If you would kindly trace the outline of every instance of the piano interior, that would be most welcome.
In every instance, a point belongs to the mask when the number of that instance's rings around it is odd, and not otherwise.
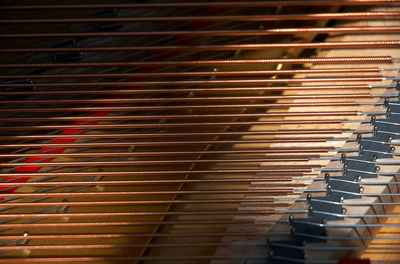
[[[399,153],[396,148],[400,141],[400,74],[400,0],[274,0],[238,1],[214,0],[95,0],[2,0],[0,4],[0,173],[0,263],[67,263],[210,264],[385,263],[400,263]]]

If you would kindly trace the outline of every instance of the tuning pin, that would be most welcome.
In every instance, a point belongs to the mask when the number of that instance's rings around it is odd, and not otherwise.
[[[339,202],[339,203],[343,203],[345,198],[344,197],[340,197]]]
[[[311,194],[307,194],[306,199],[306,200],[307,205],[310,205],[311,204],[312,196]]]
[[[362,194],[364,190],[364,188],[362,187],[359,188],[359,193]]]
[[[376,137],[378,132],[378,128],[375,126],[374,125],[373,130],[372,132],[374,137]]]
[[[375,155],[372,156],[372,160],[374,163],[377,159],[377,156]]]
[[[330,174],[328,173],[326,173],[324,177],[325,184],[329,184],[330,182]]]
[[[389,108],[387,108],[386,113],[386,117],[388,120],[391,116],[391,109]]]
[[[308,216],[309,218],[313,217],[313,208],[314,207],[310,206],[308,208]]]
[[[379,166],[375,166],[375,173],[379,172],[380,168]]]
[[[384,107],[387,108],[389,107],[389,98],[385,98],[384,101]]]
[[[361,182],[362,178],[362,177],[360,174],[358,177],[357,175],[356,182]]]
[[[326,196],[330,196],[332,192],[331,186],[329,183],[326,188]]]
[[[271,263],[272,263],[272,259],[274,255],[273,251],[271,249],[268,253],[268,262]]]
[[[341,154],[340,162],[341,164],[345,164],[346,160],[346,154],[344,153]]]
[[[348,171],[348,167],[347,164],[343,164],[342,171],[342,176],[346,176]]]
[[[393,153],[395,152],[396,148],[392,146],[390,149],[390,152]]]
[[[361,144],[362,135],[360,134],[358,134],[356,139],[356,143],[359,144]]]
[[[289,219],[289,224],[292,226],[294,222],[294,216],[292,215],[290,215],[288,221]]]
[[[362,156],[363,154],[363,147],[364,146],[360,145],[358,151],[359,156]]]
[[[291,239],[294,239],[295,238],[295,234],[296,230],[293,226],[290,230],[290,235]]]
[[[395,87],[395,89],[399,91],[400,89],[400,81],[397,81],[397,83]]]
[[[370,122],[371,126],[375,126],[376,120],[376,116],[372,116]]]
[[[389,143],[392,142],[393,138],[394,137],[390,136],[389,135],[388,140]]]
[[[347,209],[343,208],[342,209],[342,214],[345,215],[347,211]]]

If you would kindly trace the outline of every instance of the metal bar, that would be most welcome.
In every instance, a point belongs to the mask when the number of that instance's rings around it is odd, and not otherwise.
[[[48,262],[58,262],[62,261],[69,262],[95,261],[131,261],[146,260],[169,261],[174,260],[172,261],[193,260],[229,260],[233,259],[238,256],[215,255],[210,256],[169,256],[155,257],[151,256],[137,257],[72,257],[66,258],[68,257],[58,258],[8,258],[0,259],[0,263],[29,262],[37,262],[41,263]],[[241,256],[244,258],[251,259],[251,256]],[[263,256],[264,258],[267,256]]]
[[[91,32],[57,33],[18,33],[4,34],[0,35],[0,39],[21,38],[91,38],[95,37],[99,38],[110,37],[127,37],[150,36],[245,36],[252,35],[250,36],[259,35],[259,36],[274,35],[311,34],[322,34],[339,33],[354,34],[361,33],[365,34],[386,33],[398,33],[400,30],[400,26],[387,26],[365,27],[359,26],[361,27],[344,27],[304,28],[293,28],[254,30],[212,30],[190,31],[142,31],[120,32]],[[373,61],[365,61],[369,63]]]
[[[173,85],[210,85],[241,84],[278,83],[293,83],[316,82],[372,82],[370,81],[378,82],[383,81],[385,78],[379,76],[375,77],[351,77],[329,78],[300,78],[278,79],[251,79],[217,80],[207,80],[185,81],[154,81],[148,82],[144,81],[136,82],[91,82],[77,83],[73,82],[63,83],[41,83],[19,84],[0,84],[0,87],[16,87],[20,88],[27,87],[49,87],[53,88],[60,87],[95,87],[99,86],[106,87],[146,86]],[[29,92],[20,92],[21,95],[43,95],[66,94],[72,94],[76,92],[76,94],[94,94],[95,92],[99,92],[98,94],[114,93],[110,90],[108,91],[47,91],[43,92],[39,91]],[[121,90],[116,90],[115,94],[127,94],[127,91]],[[11,95],[14,93],[8,92],[1,92],[2,95]],[[156,93],[160,93],[164,90],[152,90]],[[175,92],[183,92],[178,89],[174,89]],[[151,90],[141,90],[150,93]],[[216,90],[225,90],[223,89],[213,88]],[[285,89],[282,86],[280,90]],[[135,94],[135,90],[132,90]],[[212,92],[212,88],[210,88]]]
[[[46,143],[48,144],[40,143],[30,143],[10,144],[6,144],[0,145],[2,149],[3,148],[37,148],[50,147],[48,148],[57,147],[91,147],[96,148],[119,147],[142,146],[178,146],[187,145],[210,144],[214,145],[219,144],[260,144],[279,143],[283,143],[318,142],[325,142],[328,140],[325,138],[293,138],[291,139],[276,139],[254,140],[210,140],[188,141],[158,141],[146,142],[142,141],[134,142],[118,142],[90,143]]]
[[[65,193],[8,193],[2,193],[1,196],[6,197],[17,197],[19,198],[28,197],[32,198],[33,197],[74,197],[113,196],[121,196],[144,195],[154,195],[177,194],[199,194],[203,195],[216,194],[246,194],[250,193],[265,194],[289,194],[293,193],[293,190],[288,188],[286,189],[273,189],[241,190],[218,190],[196,191],[158,191],[150,192],[152,191],[144,192],[89,192],[79,193],[75,192]],[[25,217],[69,217],[64,214],[46,214],[42,215],[26,214]],[[7,217],[12,218],[17,217],[21,217],[21,215],[16,215],[0,214],[0,217]]]
[[[42,172],[34,173],[25,172],[21,173],[8,173],[7,176],[10,177],[45,177],[49,176],[56,177],[79,176],[83,177],[98,176],[129,176],[152,175],[158,175],[191,174],[213,174],[248,173],[272,174],[277,173],[311,173],[312,171],[311,167],[301,168],[288,168],[284,166],[281,168],[275,168],[280,166],[274,166],[274,168],[266,169],[235,169],[231,170],[227,169],[209,170],[175,170],[153,171],[126,171],[90,172],[63,172],[53,173],[55,172],[47,173],[40,173]],[[3,195],[9,195],[8,193]],[[52,195],[55,193],[51,193]]]
[[[145,233],[139,233],[131,234],[133,233],[125,234],[82,234],[60,235],[29,235],[29,239],[81,239],[102,238],[123,238],[146,237],[206,237],[229,236],[253,236],[262,235],[262,233],[237,233],[239,232],[234,233],[230,232],[222,233],[210,233],[196,232],[194,233],[171,233],[167,234]],[[26,239],[26,236],[10,235],[0,236],[0,240],[11,239]]]
[[[199,163],[252,163],[279,162],[304,161],[308,161],[303,159],[264,159],[247,158],[245,159],[196,159],[188,160],[184,159],[176,160],[157,160],[123,161],[102,161],[98,162],[86,161],[59,162],[40,162],[39,164],[44,167],[47,166],[66,166],[64,167],[72,166],[76,167],[77,166],[129,166],[152,165],[164,165],[183,164],[190,163],[188,164]],[[39,163],[26,162],[20,163],[0,163],[0,167],[14,167],[35,166]],[[306,165],[309,167],[319,167],[321,165],[313,164],[311,165]],[[291,165],[287,165],[287,167],[291,167]]]
[[[178,247],[182,248],[189,247],[214,247],[243,246],[245,245],[250,246],[256,246],[261,244],[265,245],[267,243],[242,243],[238,242],[234,243],[214,243],[208,242],[210,243],[185,243],[179,244],[181,243],[165,244],[107,244],[85,245],[45,245],[31,246],[27,245],[23,246],[1,246],[2,249],[7,250],[19,250],[23,249],[28,250],[63,250],[72,249],[70,250],[79,249],[103,249],[126,248],[174,248]]]
[[[277,177],[279,178],[268,177],[264,178],[260,177],[255,178],[220,178],[204,179],[176,180],[132,180],[99,181],[77,181],[55,182],[51,181],[47,182],[42,181],[26,182],[1,182],[0,186],[12,187],[31,186],[55,186],[53,185],[62,186],[97,186],[102,185],[106,186],[119,185],[140,185],[163,184],[192,183],[205,183],[209,182],[214,183],[237,182],[281,182],[285,183],[290,182],[293,180],[299,180],[299,178],[295,179],[291,177]],[[5,205],[10,206],[8,203],[4,204],[0,203],[0,206]],[[347,203],[347,205],[355,205],[353,204]],[[300,185],[305,186],[302,182]],[[396,203],[388,203],[391,204],[398,204]],[[309,178],[304,180],[310,180]]]
[[[11,136],[0,136],[0,140],[9,140],[32,139],[40,139],[70,138],[72,137],[76,139],[87,138],[94,138],[98,139],[105,138],[120,138],[122,137],[126,139],[131,138],[172,138],[195,137],[222,136],[231,136],[254,135],[258,136],[265,135],[291,135],[318,134],[316,135],[325,134],[340,134],[345,133],[356,132],[358,131],[344,131],[337,129],[331,129],[329,130],[278,130],[256,131],[234,132],[199,132],[177,133],[150,133],[120,134],[77,134],[72,136],[67,134],[43,135],[33,135]],[[368,133],[372,133],[372,129],[371,131],[366,131]],[[365,131],[361,131],[364,133]]]
[[[238,15],[234,16],[221,15],[215,16],[179,16],[157,17],[122,17],[100,18],[64,18],[42,19],[0,19],[0,23],[5,24],[34,24],[38,23],[42,24],[69,23],[121,23],[144,22],[181,22],[188,21],[192,22],[215,21],[276,21],[299,20],[308,20],[331,19],[339,20],[360,19],[374,19],[393,18],[397,18],[400,16],[400,12],[385,12],[382,11],[378,12],[358,12],[336,13],[325,13],[303,14],[286,14],[264,15],[254,15],[242,16]]]
[[[400,41],[392,40],[386,40],[384,41],[354,41],[318,42],[292,43],[278,43],[256,44],[243,44],[211,45],[176,45],[154,46],[129,46],[107,47],[82,46],[78,47],[50,47],[28,48],[3,48],[0,52],[5,53],[30,53],[53,52],[99,52],[140,51],[170,50],[197,51],[207,50],[214,51],[239,50],[258,50],[278,48],[293,48],[312,49],[317,48],[321,49],[342,48],[362,48],[383,47],[388,48],[400,46]]]
[[[110,206],[143,205],[166,204],[201,204],[208,203],[206,204],[221,203],[262,203],[262,206],[269,206],[271,207],[289,205],[287,204],[277,203],[273,203],[273,199],[219,199],[207,200],[173,200],[137,201],[112,201],[92,202],[94,201],[86,202],[61,202],[29,203],[0,203],[0,206],[9,206],[32,207],[57,206],[59,207],[62,203],[62,206],[72,206],[87,207],[106,206]],[[2,235],[0,239],[5,239]]]
[[[288,59],[282,58],[274,59],[276,58],[237,60],[211,60],[189,61],[157,61],[105,62],[86,62],[64,63],[6,63],[0,64],[0,68],[70,68],[93,67],[153,67],[176,66],[206,66],[229,65],[248,65],[271,64],[299,64],[310,63],[319,64],[364,63],[388,63],[392,62],[392,56],[364,56],[362,57],[323,57],[301,58]],[[52,34],[44,35],[50,37],[61,37],[54,33],[55,36]],[[32,37],[36,37],[34,36],[22,35],[20,36]],[[400,32],[400,27],[396,27],[398,32]],[[79,34],[77,33],[70,33],[72,38],[74,34]],[[0,35],[0,38],[7,36],[5,35]],[[104,33],[95,33],[97,34],[102,34]],[[104,36],[99,35],[100,38]],[[10,39],[12,36],[8,36]]]
[[[311,102],[299,103],[279,103],[275,104],[271,103],[259,104],[225,104],[203,105],[175,105],[171,106],[167,105],[136,106],[114,106],[110,107],[106,106],[102,107],[72,107],[64,108],[66,107],[54,108],[36,108],[32,109],[28,108],[0,108],[0,113],[13,112],[11,113],[28,112],[80,112],[103,111],[108,111],[112,112],[119,111],[128,111],[151,110],[172,110],[195,109],[212,109],[235,108],[277,108],[300,107],[313,107],[336,106],[353,106],[360,105],[355,102],[351,101],[343,101],[339,102],[319,102],[315,103]]]
[[[278,112],[266,113],[244,114],[209,114],[175,115],[151,115],[147,116],[143,115],[135,115],[127,116],[123,115],[117,116],[80,116],[58,117],[29,118],[0,118],[0,122],[19,122],[52,121],[77,121],[82,120],[87,121],[88,119],[93,120],[107,121],[112,120],[133,120],[176,119],[191,119],[228,118],[234,117],[243,118],[277,117],[293,117],[302,116],[306,117],[315,116],[354,116],[366,114],[370,112],[344,111],[322,111],[320,112]],[[373,112],[373,114],[380,114],[380,112]],[[386,112],[381,113],[386,115]]]
[[[118,217],[127,216],[149,216],[172,215],[246,215],[269,214],[276,214],[275,210],[249,210],[227,211],[201,211],[169,212],[118,212],[96,213],[63,213],[49,214],[51,213],[43,214],[38,213],[28,214],[0,214],[0,218],[30,218],[35,217],[39,218],[44,217],[50,218],[63,217],[113,217],[120,216]],[[281,193],[286,193],[291,191],[286,190],[285,191],[281,191]],[[278,189],[275,193],[279,193]],[[273,193],[272,191],[269,193]]]
[[[83,4],[75,5],[11,5],[1,6],[0,10],[37,10],[60,9],[115,9],[113,8],[121,9],[130,8],[128,9],[145,8],[180,8],[203,7],[262,7],[289,6],[315,6],[338,5],[361,5],[394,4],[400,3],[400,0],[331,0],[327,1],[323,0],[311,0],[297,1],[299,0],[292,1],[288,0],[286,1],[255,1],[233,2],[197,2],[175,3],[141,3],[119,4],[101,4],[81,5]]]
[[[292,153],[309,153],[328,152],[328,148],[316,147],[301,147],[297,148],[279,148],[257,149],[222,150],[188,151],[148,151],[144,152],[136,151],[132,152],[128,151],[122,152],[86,152],[76,153],[72,152],[56,153],[51,153],[47,152],[43,153],[18,153],[0,154],[0,158],[8,158],[12,157],[16,158],[27,157],[25,158],[34,157],[73,157],[71,158],[80,157],[141,157],[143,156],[148,157],[157,156],[155,157],[166,156],[168,157],[173,156],[196,156],[200,155],[237,154],[245,155],[248,154],[258,154],[265,155],[271,153],[277,154]],[[292,157],[288,156],[278,156],[273,157],[278,160],[291,158],[296,159],[308,159],[310,156],[305,157],[301,156]]]
[[[2,104],[12,105],[25,104],[23,105],[32,104],[63,104],[67,103],[72,104],[104,103],[142,103],[165,102],[195,102],[202,101],[200,102],[225,101],[255,100],[269,100],[292,99],[309,99],[352,98],[370,98],[375,97],[368,93],[359,93],[357,94],[336,94],[314,95],[288,95],[266,96],[240,96],[218,97],[183,97],[167,98],[169,97],[161,98],[135,98],[113,99],[87,99],[65,100],[25,100],[19,101],[15,100],[7,101],[1,101]]]
[[[257,121],[239,122],[241,121],[233,122],[209,122],[187,123],[144,123],[126,124],[104,125],[100,124],[92,125],[79,124],[57,125],[45,125],[23,126],[4,126],[0,127],[0,130],[27,130],[25,129],[34,130],[73,129],[115,129],[136,128],[173,127],[189,127],[220,126],[246,126],[269,125],[291,125],[314,124],[340,124],[345,121],[350,122],[362,122],[362,120],[341,120],[334,119],[330,120],[293,120],[271,121]]]
[[[232,221],[222,220],[215,220],[213,221],[146,221],[124,222],[102,222],[70,223],[34,223],[26,224],[24,223],[20,224],[16,224],[2,223],[2,227],[11,228],[22,228],[31,227],[35,228],[40,227],[40,228],[44,227],[48,228],[53,227],[78,227],[101,226],[141,226],[164,225],[219,225],[242,224],[253,224],[256,222],[252,220],[242,220],[238,221],[236,220]],[[270,224],[276,222],[280,220],[277,220],[273,222],[257,223],[260,224]]]
[[[50,78],[48,79],[57,78],[118,78],[151,77],[181,77],[204,76],[247,76],[270,75],[302,74],[317,74],[326,73],[330,74],[343,73],[379,73],[382,69],[370,67],[372,68],[351,68],[347,69],[343,68],[311,69],[291,70],[269,70],[247,71],[210,71],[188,72],[162,72],[136,73],[103,73],[105,74],[98,73],[76,74],[48,74],[26,75],[0,75],[0,79],[41,79]],[[2,49],[0,52],[4,52],[8,49]],[[27,50],[27,52],[36,52],[32,51]],[[329,87],[335,87],[334,85]]]

